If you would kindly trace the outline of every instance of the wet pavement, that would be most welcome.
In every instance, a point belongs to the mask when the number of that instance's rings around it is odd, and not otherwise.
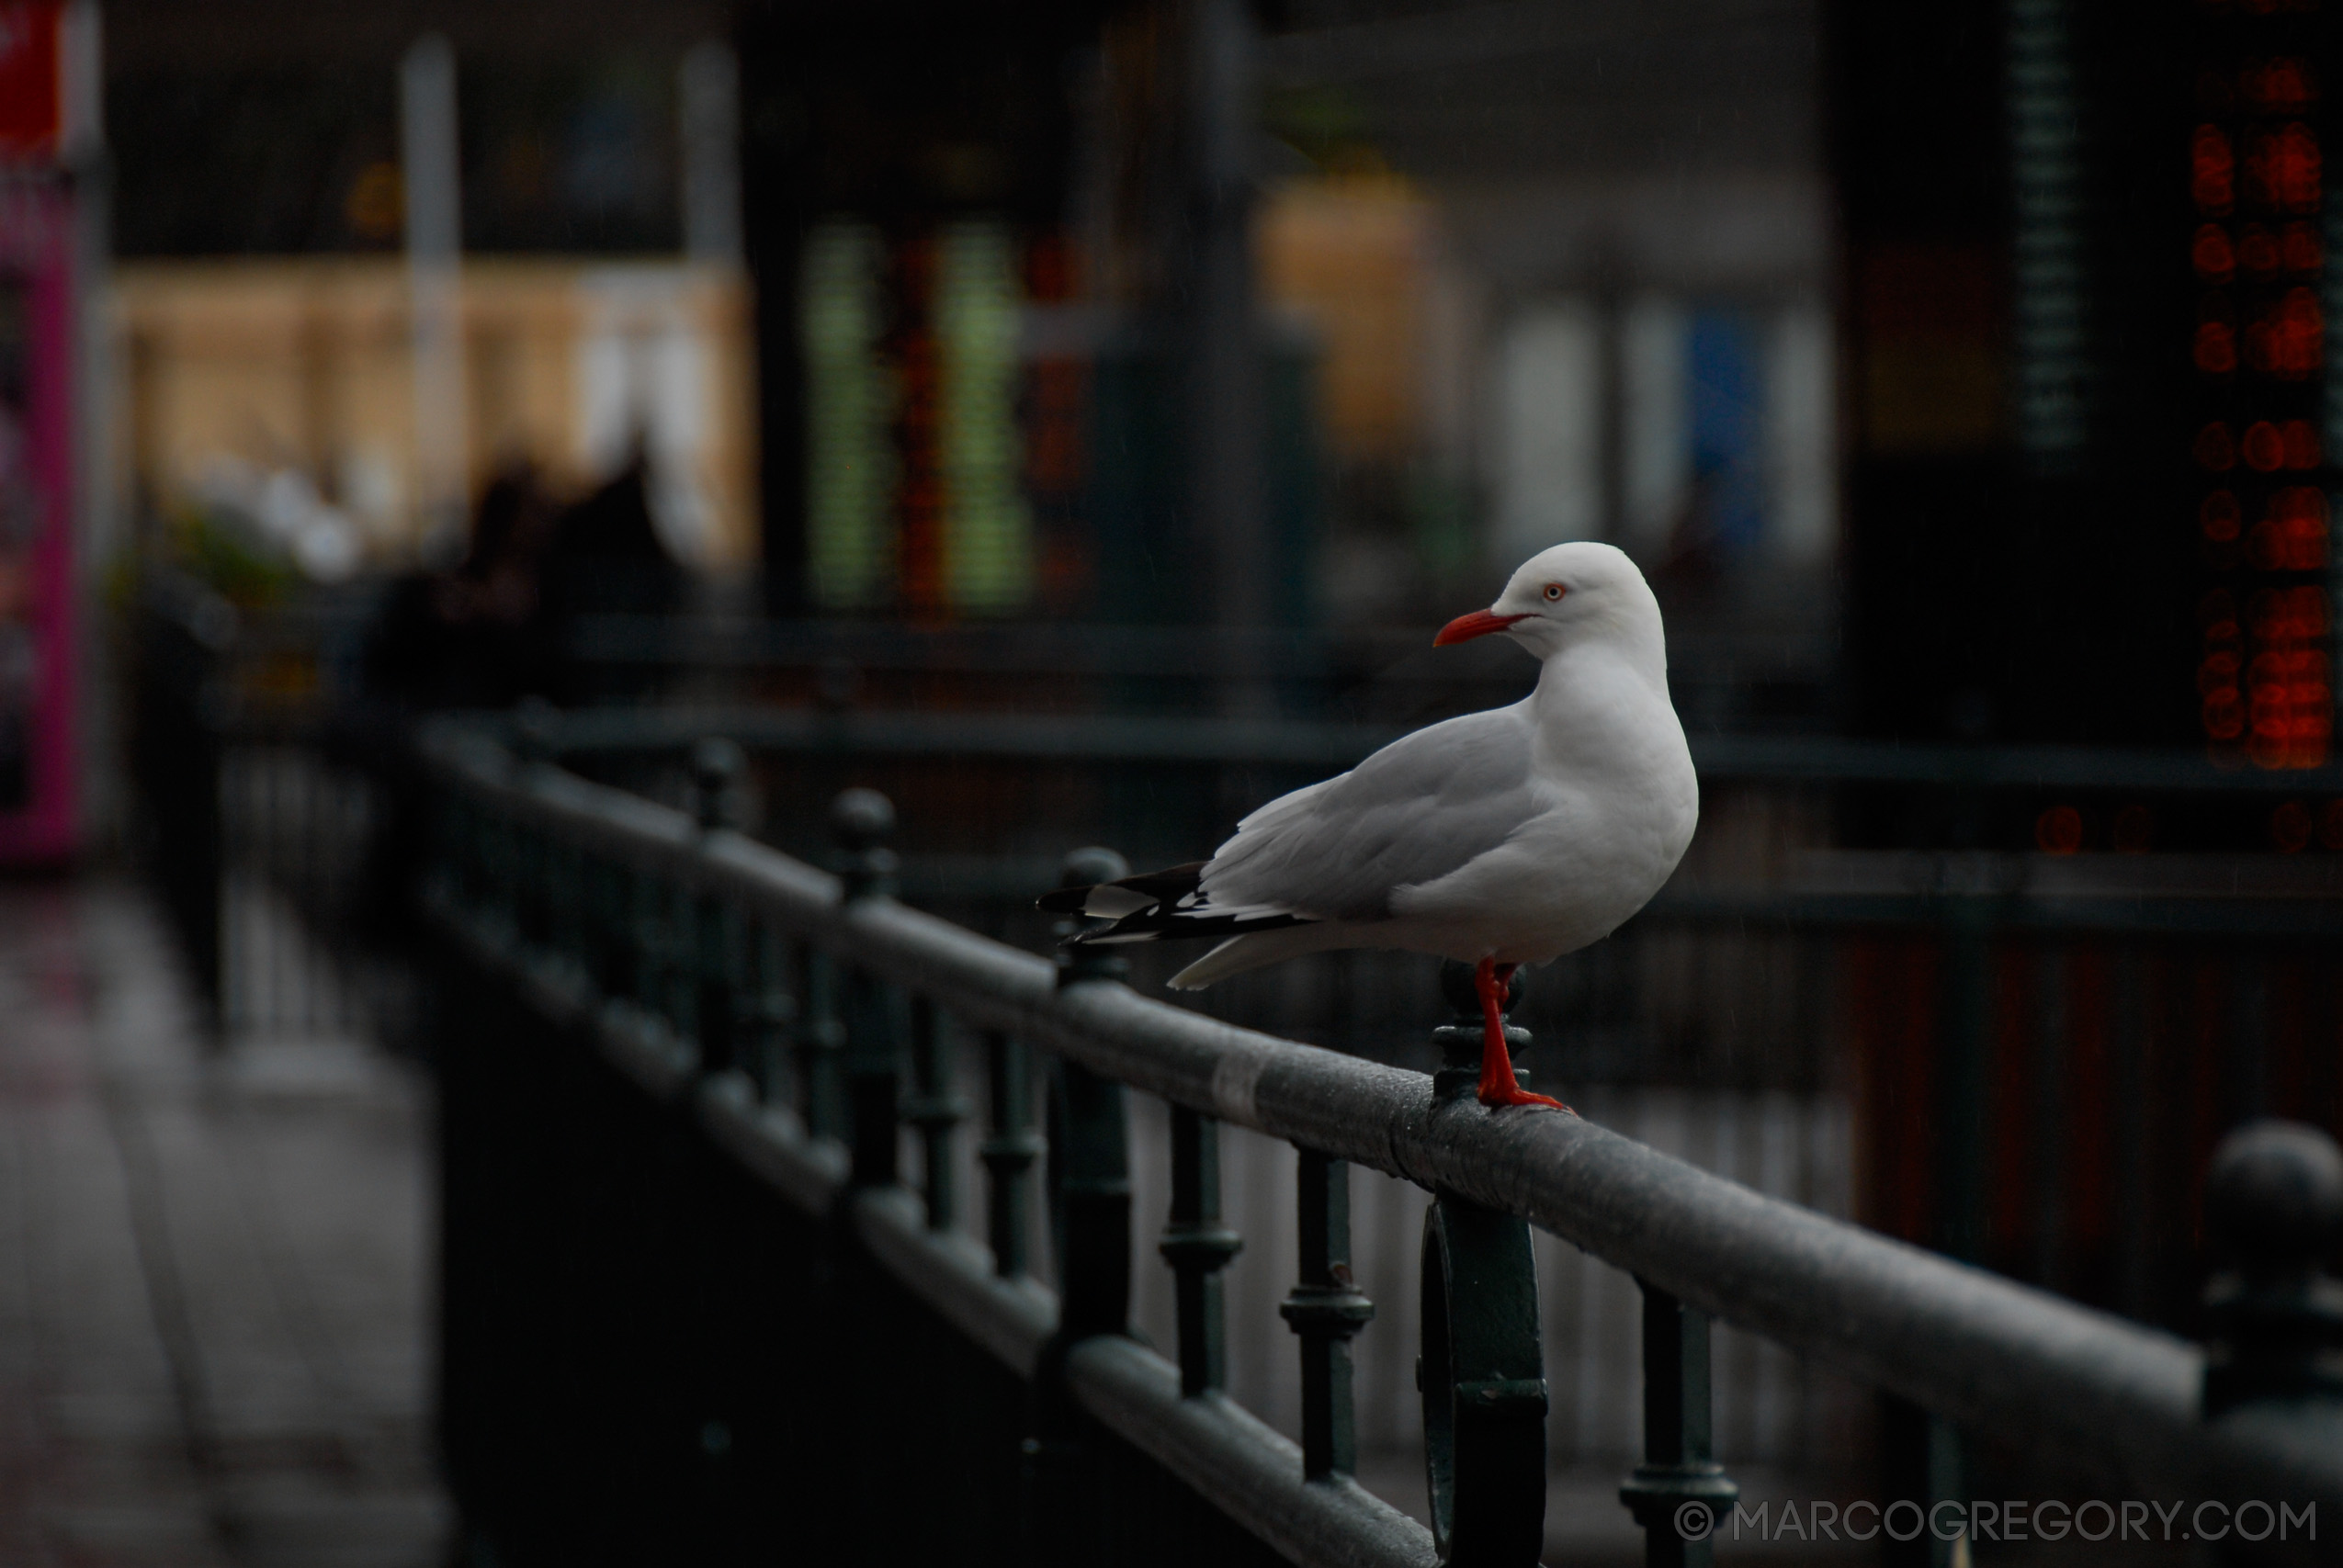
[[[152,903],[119,880],[0,883],[0,1561],[13,1568],[431,1568],[443,1562],[450,1516],[429,1457],[428,1088],[412,1070],[343,1042],[297,1040],[216,1054],[205,1048],[182,974]]]

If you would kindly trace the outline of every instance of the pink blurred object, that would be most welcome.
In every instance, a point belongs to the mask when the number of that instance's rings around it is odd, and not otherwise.
[[[57,181],[22,166],[0,172],[0,866],[54,864],[71,857],[77,840],[76,651],[78,610],[73,558],[73,198]]]

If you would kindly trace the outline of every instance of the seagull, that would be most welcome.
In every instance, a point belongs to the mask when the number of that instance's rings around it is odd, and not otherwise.
[[[1046,896],[1040,908],[1113,921],[1068,939],[1076,945],[1108,945],[1196,937],[1223,939],[1169,982],[1183,990],[1306,953],[1345,948],[1400,949],[1472,964],[1486,1031],[1478,1097],[1485,1105],[1568,1106],[1520,1088],[1503,1036],[1502,1004],[1516,968],[1542,964],[1607,937],[1658,893],[1685,852],[1699,817],[1696,771],[1668,692],[1662,615],[1635,562],[1611,545],[1573,541],[1545,550],[1520,567],[1492,605],[1452,620],[1433,639],[1442,648],[1491,634],[1508,637],[1541,661],[1535,690],[1515,705],[1451,718],[1402,737],[1344,773],[1281,796],[1250,814],[1208,860]]]

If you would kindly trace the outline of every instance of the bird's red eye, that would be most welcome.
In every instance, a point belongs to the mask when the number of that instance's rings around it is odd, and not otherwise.
[[[1557,602],[1563,598],[1565,592],[1564,586],[1558,583],[1548,583],[1544,590],[1544,598],[1548,602]]]

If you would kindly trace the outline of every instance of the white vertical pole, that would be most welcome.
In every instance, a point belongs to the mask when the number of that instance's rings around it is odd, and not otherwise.
[[[692,47],[683,57],[678,72],[684,239],[685,256],[696,263],[738,265],[742,256],[739,149],[738,65],[733,51],[722,41],[708,39]]]
[[[110,316],[112,171],[104,137],[103,24],[97,0],[69,0],[62,16],[59,46],[62,93],[59,160],[70,181],[72,237],[71,494],[67,503],[75,586],[94,604],[96,587],[130,541],[123,534],[128,513],[120,477],[117,412],[119,367]],[[89,615],[82,619],[74,652],[82,672],[74,718],[79,736],[78,809],[84,842],[103,842],[120,831],[125,817],[120,726],[115,704],[87,697],[112,685],[115,640],[103,634],[103,617]]]
[[[1188,503],[1196,537],[1210,553],[1209,593],[1203,617],[1234,631],[1259,633],[1271,622],[1273,560],[1267,528],[1262,339],[1254,301],[1252,226],[1259,138],[1254,23],[1243,0],[1190,0],[1185,11],[1189,28],[1187,241],[1187,420],[1191,446]],[[1235,644],[1220,693],[1224,712],[1256,716],[1270,710],[1272,692]]]
[[[431,33],[410,47],[400,67],[401,142],[410,296],[414,416],[414,478],[420,547],[428,554],[447,549],[461,539],[468,502],[467,412],[460,290],[460,201],[455,59],[446,37]]]

